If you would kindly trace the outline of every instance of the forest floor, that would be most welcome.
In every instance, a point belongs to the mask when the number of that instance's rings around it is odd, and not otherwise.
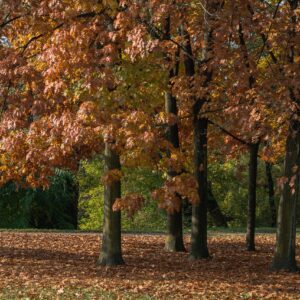
[[[245,250],[244,236],[240,234],[228,233],[218,234],[214,232],[209,238],[209,247],[212,258],[207,260],[195,261],[188,261],[188,253],[167,253],[163,251],[164,241],[164,235],[136,235],[132,234],[123,236],[123,255],[126,265],[117,267],[103,267],[96,264],[101,242],[99,235],[94,233],[89,234],[48,232],[28,232],[0,231],[0,299],[125,299],[300,299],[300,273],[289,274],[284,272],[274,273],[269,271],[275,240],[274,234],[258,234],[257,239],[257,251],[249,252]],[[300,251],[300,237],[296,243]],[[189,238],[185,237],[187,245]]]

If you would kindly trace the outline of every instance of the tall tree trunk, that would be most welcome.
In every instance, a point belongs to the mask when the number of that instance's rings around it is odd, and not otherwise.
[[[194,172],[198,185],[198,194],[200,200],[198,204],[193,204],[192,209],[192,220],[191,237],[190,258],[193,259],[208,258],[209,254],[207,244],[207,195],[208,197],[207,188],[207,136],[208,120],[204,118],[199,118],[199,112],[206,99],[197,99],[193,107],[193,128],[194,164]],[[193,59],[192,60],[193,54],[188,33],[182,32],[186,40],[184,60],[185,72],[187,76],[192,77],[195,75],[195,67]]]
[[[276,210],[275,199],[274,184],[272,174],[272,164],[268,162],[265,163],[267,181],[268,193],[269,203],[271,215],[271,227],[276,227]]]
[[[208,123],[207,119],[195,117],[193,126],[194,128],[194,158],[195,176],[197,180],[198,184],[198,192],[200,200],[199,203],[193,205],[192,210],[192,225],[191,240],[190,259],[209,258],[209,253],[207,245],[207,200],[208,196],[207,189],[207,131]]]
[[[277,234],[275,251],[271,267],[272,270],[280,270],[297,271],[297,266],[295,256],[295,251],[296,243],[295,245],[296,231],[296,205],[299,195],[299,181],[300,159],[300,125],[299,121],[293,121],[286,143],[286,151],[284,172],[284,176],[287,180],[284,184],[278,208],[277,229]]]
[[[209,258],[209,253],[207,245],[207,212],[208,192],[207,183],[208,185],[207,174],[207,138],[208,120],[198,116],[204,103],[206,103],[208,99],[204,98],[193,99],[195,100],[193,107],[193,128],[194,164],[194,172],[198,185],[199,203],[192,206],[192,222],[191,237],[190,258],[192,259]],[[184,63],[186,76],[193,78],[195,75],[195,66],[190,38],[187,32],[183,31],[183,35],[185,39],[185,46]],[[209,26],[207,21],[211,16],[205,12],[205,45],[202,52],[203,59],[208,59],[211,54],[212,34],[212,30]],[[212,70],[206,69],[203,73],[206,79],[203,85],[205,88],[212,79]],[[218,4],[217,3],[212,3],[211,12],[218,8]]]
[[[209,99],[205,96],[202,98],[194,99],[195,101],[193,108],[194,160],[195,176],[198,183],[198,192],[200,200],[198,204],[193,205],[192,212],[192,222],[191,243],[190,256],[192,259],[207,258],[209,255],[207,244],[207,203],[208,199],[207,178],[207,139],[208,119],[199,116],[202,107]],[[213,33],[214,29],[212,25],[217,15],[217,11],[223,7],[224,2],[216,0],[214,1],[204,1],[204,44],[202,50],[202,57],[203,65],[211,59],[213,55]],[[183,36],[185,39],[185,46],[184,63],[186,76],[193,78],[195,74],[194,52],[193,54],[190,38],[187,32],[183,28]],[[205,79],[202,86],[206,88],[212,79],[212,71],[208,64],[205,68],[200,68]]]
[[[167,235],[165,243],[165,250],[175,252],[185,251],[183,239],[182,216],[182,205],[179,211],[172,213],[168,213],[167,222]],[[175,148],[179,148],[179,139],[178,124],[171,125],[173,126],[168,126],[167,131],[167,137],[169,141]],[[177,109],[176,98],[169,92],[165,92],[165,106],[166,112],[172,114],[177,115]],[[169,169],[168,176],[173,177],[179,174]],[[173,76],[173,74],[170,74],[170,80]]]
[[[173,213],[168,213],[167,220],[167,235],[165,243],[165,250],[172,252],[181,252],[185,250],[183,239],[183,232],[182,209],[182,205],[180,205],[180,210]],[[176,116],[178,115],[177,102],[175,98],[172,93],[172,79],[178,75],[179,69],[179,61],[180,51],[178,47],[175,56],[175,60],[174,65],[169,71],[169,91],[165,93],[165,110],[167,114],[172,114]],[[178,124],[176,124],[167,127],[167,131],[166,133],[168,141],[172,144],[173,147],[178,149],[180,147],[179,134]],[[171,25],[171,18],[169,14],[166,19],[164,31],[164,38],[169,41],[171,37],[170,29]],[[168,172],[168,176],[172,177],[179,175],[171,169]],[[172,62],[168,55],[165,55],[165,61]]]
[[[249,171],[248,186],[248,211],[247,226],[246,243],[248,251],[255,251],[255,231],[256,209],[256,198],[257,176],[257,171],[258,157],[259,143],[251,144],[250,147]]]
[[[99,264],[104,265],[119,265],[124,264],[122,256],[121,247],[121,211],[113,211],[113,205],[116,199],[121,197],[121,185],[120,181],[116,181],[109,185],[105,183],[104,190],[104,221],[103,226],[102,249],[98,262]],[[105,145],[105,171],[108,171],[116,169],[119,170],[121,169],[120,161],[119,157],[111,147],[111,144],[107,142]]]
[[[167,219],[167,235],[165,243],[165,249],[166,251],[175,252],[184,252],[185,250],[183,239],[182,222],[182,208],[178,213],[177,211],[172,214],[169,213]]]
[[[288,180],[284,183],[278,209],[276,245],[275,251],[271,267],[272,270],[287,270],[292,272],[297,270],[297,265],[295,256],[296,248],[296,206],[299,196],[299,183],[300,161],[300,113],[299,106],[300,100],[295,91],[298,87],[298,86],[289,85],[290,101],[298,108],[290,123],[289,132],[286,143],[286,149],[284,177]],[[296,53],[296,49],[294,39],[296,35],[296,29],[299,22],[298,18],[294,11],[299,8],[300,2],[299,0],[289,0],[290,8],[292,13],[290,27],[288,32],[291,42],[287,57],[287,61],[291,66],[295,67],[295,58],[300,53]]]
[[[213,194],[211,185],[209,182],[208,187],[208,204],[207,202],[208,211],[213,221],[214,225],[219,227],[223,227],[227,228],[228,226],[227,221],[220,208],[216,199]]]

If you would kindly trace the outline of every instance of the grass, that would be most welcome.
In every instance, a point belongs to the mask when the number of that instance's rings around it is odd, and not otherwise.
[[[69,287],[59,288],[59,289],[48,287],[38,287],[33,286],[29,287],[13,287],[3,288],[0,292],[0,300],[24,300],[37,299],[50,300],[54,299],[59,300],[69,300],[73,299],[90,300],[94,299],[113,300],[122,299],[127,300],[131,299],[140,300],[151,300],[152,298],[146,295],[136,295],[128,293],[116,293],[104,290],[100,288],[96,288],[86,287],[87,288]]]
[[[30,232],[45,233],[81,233],[83,234],[98,233],[102,231],[98,230],[72,230],[50,229],[42,229],[30,228],[22,229],[0,228],[0,232],[8,231],[11,232],[25,232],[32,233]],[[211,227],[207,229],[209,233],[213,234],[217,232],[220,233],[238,233],[242,234],[246,233],[246,227],[234,227],[230,228],[218,227]],[[124,234],[163,234],[166,232],[159,230],[155,231],[146,229],[144,230],[127,231],[127,230],[123,231]],[[276,228],[266,227],[256,227],[256,233],[276,233]],[[190,228],[185,228],[183,233],[190,234]],[[300,227],[297,228],[297,233],[300,233]]]

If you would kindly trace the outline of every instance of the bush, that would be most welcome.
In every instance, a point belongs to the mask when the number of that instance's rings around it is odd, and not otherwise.
[[[45,190],[41,189],[18,189],[15,183],[9,183],[0,189],[0,227],[5,228],[42,228],[65,229],[77,229],[78,186],[75,177],[70,173],[65,171],[57,170],[56,175],[51,178],[51,183],[49,189]]]
[[[150,192],[162,184],[162,178],[159,174],[150,170],[139,168],[134,169],[123,169],[124,176],[122,180],[122,194],[124,195],[128,193],[138,193],[144,196],[146,200],[145,206],[132,218],[128,218],[125,213],[122,212],[122,229],[126,231],[159,231],[165,229],[165,214],[162,210],[158,209],[156,204],[151,197]],[[100,156],[91,161],[85,161],[81,163],[81,167],[78,175],[78,179],[80,188],[79,209],[79,225],[80,229],[91,230],[102,230],[103,214],[103,194],[104,190],[101,178],[103,175],[103,160]]]

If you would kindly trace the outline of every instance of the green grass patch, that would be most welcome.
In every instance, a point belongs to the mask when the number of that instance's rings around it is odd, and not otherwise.
[[[99,230],[71,230],[49,229],[37,229],[33,228],[19,229],[10,229],[0,228],[0,232],[14,232],[19,233],[17,232],[23,233],[21,232],[28,233],[60,233],[81,234],[99,234],[102,232]],[[217,233],[232,234],[236,233],[237,234],[246,234],[246,227],[232,227],[232,228],[214,227],[208,228],[208,233],[213,235]],[[138,230],[122,230],[123,234],[164,234],[167,232],[157,229],[158,230],[148,229]],[[276,233],[277,228],[265,227],[259,227],[255,229],[257,234],[272,234]],[[184,234],[190,234],[191,232],[190,228],[184,228]],[[300,226],[295,230],[299,235],[300,231]]]
[[[141,295],[123,292],[122,293],[116,292],[106,291],[100,288],[90,287],[63,287],[59,288],[49,287],[41,287],[29,286],[27,287],[7,287],[0,290],[0,300],[26,300],[37,299],[50,300],[54,299],[59,300],[64,300],[79,299],[83,300],[102,299],[107,300],[124,299],[149,300],[154,299],[147,295]]]

